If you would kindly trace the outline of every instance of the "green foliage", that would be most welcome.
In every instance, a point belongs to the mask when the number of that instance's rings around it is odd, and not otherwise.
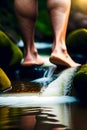
[[[18,22],[15,15],[14,6],[14,1],[12,0],[4,0],[6,1],[0,0],[0,29],[6,31],[4,32],[9,32],[9,30],[12,31],[16,32],[20,39],[21,34],[20,33]],[[50,19],[47,11],[46,4],[47,1],[45,0],[43,1],[39,0],[38,3],[39,7],[38,5],[39,10],[38,8],[39,12],[38,13],[38,18],[36,24],[36,33],[39,32],[39,34],[43,36],[50,37],[52,36],[52,32],[51,28]]]
[[[48,36],[52,36],[53,35],[52,32],[50,19],[49,15],[46,5],[47,0],[46,2],[46,0],[42,1],[39,0],[39,9],[38,18],[36,24],[36,29],[42,33],[44,35]]]
[[[0,29],[4,29],[4,30],[8,29],[6,30],[11,29],[17,29],[17,24],[15,24],[16,22],[15,16],[14,9],[13,1],[11,0],[7,0],[5,1],[1,0],[0,3],[0,25],[2,25]]]

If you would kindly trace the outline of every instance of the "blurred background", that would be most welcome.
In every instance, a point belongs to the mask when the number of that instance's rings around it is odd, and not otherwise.
[[[14,40],[16,44],[21,38],[21,35],[17,21],[14,11],[14,1],[12,0],[0,0],[0,30],[2,30],[8,34],[12,40]],[[36,24],[36,26],[35,41],[38,42],[36,41],[41,42],[52,42],[53,37],[51,25],[50,20],[46,7],[46,0],[38,0],[39,8],[38,6],[39,10],[38,17]],[[87,0],[72,0],[72,4],[70,14],[68,25],[67,31],[67,35],[72,31],[76,29],[83,28],[87,28]]]

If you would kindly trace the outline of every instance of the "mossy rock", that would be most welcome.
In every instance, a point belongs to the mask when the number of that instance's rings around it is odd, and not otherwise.
[[[87,64],[86,64],[82,66],[76,73],[73,79],[73,86],[75,90],[76,96],[80,99],[85,101],[85,99],[87,103]]]
[[[67,47],[69,52],[76,54],[84,54],[82,55],[86,54],[87,56],[87,29],[83,28],[79,29],[78,29],[71,32],[67,37],[66,41]]]
[[[0,68],[0,93],[3,92],[8,91],[11,87],[11,81],[10,80],[4,71]]]
[[[10,66],[20,63],[21,60],[23,56],[23,54],[19,47],[2,31],[0,31],[0,66]]]

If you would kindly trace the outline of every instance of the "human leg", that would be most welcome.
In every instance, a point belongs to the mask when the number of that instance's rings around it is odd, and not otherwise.
[[[21,64],[26,66],[37,65],[42,65],[44,63],[41,57],[40,57],[34,44],[34,38],[35,28],[35,24],[38,12],[38,1],[36,0],[14,0],[14,5],[16,14],[19,24],[23,39],[24,43],[24,60]]]
[[[67,51],[65,40],[67,39],[65,39],[66,37],[66,33],[68,21],[70,9],[71,4],[71,0],[47,0],[47,5],[48,9],[51,19],[53,29],[54,35],[53,47],[52,48],[52,53],[49,60],[54,64],[58,65],[59,64],[70,67],[74,67],[79,66],[81,65],[73,61],[71,57],[69,55]]]

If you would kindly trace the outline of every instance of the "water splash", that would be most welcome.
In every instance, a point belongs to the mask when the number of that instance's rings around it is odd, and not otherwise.
[[[63,71],[59,74],[58,78],[56,78],[53,82],[51,79],[50,83],[51,82],[45,90],[44,88],[44,91],[39,95],[40,94],[35,95],[27,94],[23,95],[25,94],[11,94],[13,95],[9,94],[2,94],[0,97],[0,106],[4,106],[19,107],[37,106],[38,106],[55,105],[61,103],[70,103],[77,102],[77,100],[74,96],[70,97],[72,96],[66,96],[67,92],[68,93],[70,94],[71,90],[71,85],[73,77],[77,69],[78,68],[70,68],[68,69],[67,69]],[[33,81],[37,82],[35,81],[39,82],[42,82],[43,84],[43,85],[50,80],[55,70],[53,67],[50,67],[48,71],[47,71],[42,79],[41,78]],[[44,78],[46,79],[44,82]]]
[[[52,105],[56,105],[62,103],[69,103],[78,102],[78,101],[74,96],[70,97],[72,96],[65,96],[67,92],[71,91],[70,90],[72,79],[77,69],[73,68],[68,68],[70,69],[67,69],[61,72],[58,78],[51,82],[45,90],[39,95],[40,94],[35,95],[31,94],[5,94],[0,96],[0,106],[18,107],[22,107],[35,106],[41,106]],[[53,71],[50,70],[52,74]],[[48,72],[49,78],[50,76]]]
[[[53,79],[53,77],[52,76],[56,68],[56,66],[50,66],[49,69],[46,70],[42,78],[39,78],[32,81],[30,82],[33,82],[41,84],[42,88],[43,88],[49,84]]]
[[[55,96],[68,95],[66,94],[70,95],[71,94],[72,84],[72,80],[74,76],[77,69],[78,68],[69,68],[63,71],[59,74],[58,78],[51,82],[41,95],[42,96]]]
[[[70,103],[77,102],[77,99],[76,98],[72,96],[73,97],[67,96],[61,96],[47,97],[41,97],[38,95],[23,94],[11,94],[13,95],[9,94],[5,94],[5,95],[0,96],[0,107],[2,106],[17,107],[15,108],[19,107],[17,108],[23,107],[27,107],[31,106],[33,107],[44,106],[48,106],[52,105],[52,106],[65,103]]]
[[[49,77],[50,78],[53,74],[56,68],[56,66],[50,66],[46,73],[45,72],[43,77]]]

